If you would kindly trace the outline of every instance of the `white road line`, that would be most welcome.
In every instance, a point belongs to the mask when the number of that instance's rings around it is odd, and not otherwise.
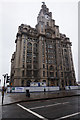
[[[67,104],[71,102],[65,102],[61,104]]]
[[[17,104],[18,106],[27,111],[31,113],[39,118],[40,118],[44,120],[49,120],[40,115],[34,112],[29,109],[28,109],[23,106],[19,104]]]
[[[79,112],[69,115],[62,117],[55,119],[56,120],[60,120],[66,118],[67,118],[80,114],[80,112]]]
[[[30,108],[28,109],[35,109],[47,107],[53,106],[61,104],[62,103],[56,103],[58,104],[54,104],[42,106]]]
[[[41,108],[54,106],[62,104],[66,104],[70,102],[65,102],[63,103],[59,103],[48,105],[36,107],[30,108],[28,109],[37,109]]]

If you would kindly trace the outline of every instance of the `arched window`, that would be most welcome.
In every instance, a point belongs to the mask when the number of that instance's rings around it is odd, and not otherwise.
[[[34,82],[38,82],[37,78],[36,80],[35,78]]]
[[[46,80],[43,80],[43,82],[46,82]]]

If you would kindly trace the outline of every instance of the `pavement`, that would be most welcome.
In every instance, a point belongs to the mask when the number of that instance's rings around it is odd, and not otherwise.
[[[62,91],[47,92],[44,92],[30,93],[30,97],[28,97],[27,98],[26,93],[6,93],[5,91],[4,98],[3,105],[8,105],[16,103],[25,102],[35,101],[42,100],[50,99],[59,98],[67,97],[76,96],[80,96],[80,90],[64,90]],[[1,95],[0,100],[0,105],[2,105],[2,100],[1,91],[0,93],[0,97]]]

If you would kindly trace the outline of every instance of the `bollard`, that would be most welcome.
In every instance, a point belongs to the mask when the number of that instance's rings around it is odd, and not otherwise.
[[[29,97],[30,97],[30,93],[28,89],[26,91],[26,96]]]

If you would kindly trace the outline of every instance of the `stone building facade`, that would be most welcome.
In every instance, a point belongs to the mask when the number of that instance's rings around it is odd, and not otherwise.
[[[52,14],[47,7],[44,2],[43,2],[42,6],[37,18],[37,24],[34,29],[31,26],[23,24],[20,25],[18,29],[18,33],[17,33],[15,42],[16,44],[16,50],[12,56],[11,63],[11,75],[10,84],[13,86],[30,86],[30,83],[33,82],[46,82],[46,85],[49,86],[59,86],[62,88],[69,85],[76,85],[76,81],[74,68],[73,63],[71,48],[72,44],[70,41],[70,40],[66,35],[59,32],[59,26],[55,25],[55,21],[56,20],[52,19]]]

